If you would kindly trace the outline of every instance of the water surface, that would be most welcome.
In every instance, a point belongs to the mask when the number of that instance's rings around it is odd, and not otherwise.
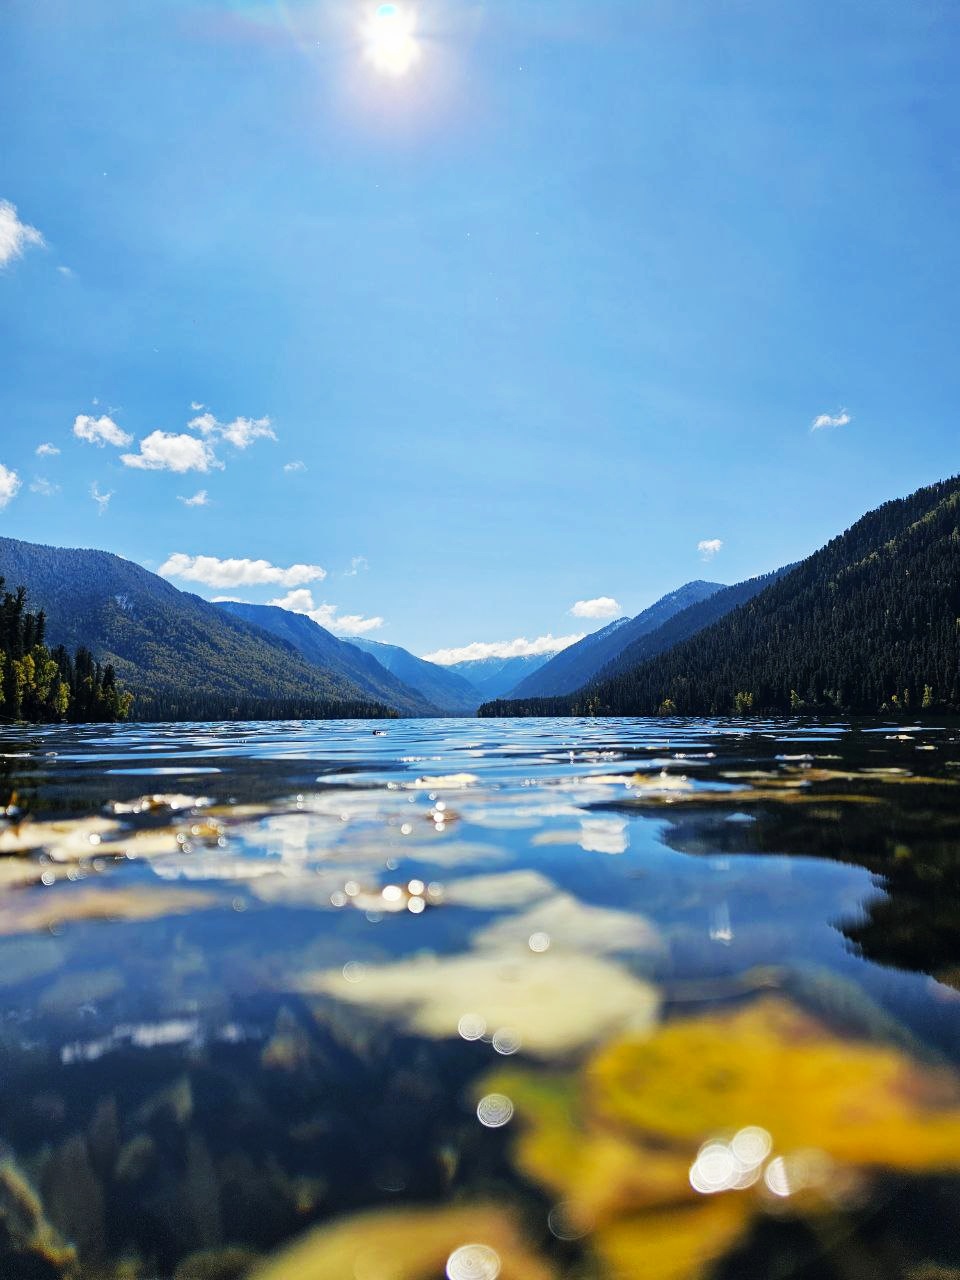
[[[428,1280],[736,1276],[950,1277],[960,1265],[960,734],[955,726],[608,720],[445,720],[0,729],[0,985],[0,1276],[24,1278]]]

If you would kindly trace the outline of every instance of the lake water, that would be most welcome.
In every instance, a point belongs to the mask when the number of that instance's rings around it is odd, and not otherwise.
[[[496,1280],[692,1280],[696,1277],[960,1277],[960,731],[954,726],[607,720],[437,721],[0,728],[0,1143],[0,1275],[5,1280]]]

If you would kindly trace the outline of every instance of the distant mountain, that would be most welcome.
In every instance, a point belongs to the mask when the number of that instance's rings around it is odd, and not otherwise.
[[[480,700],[502,697],[520,681],[549,661],[553,653],[506,658],[491,658],[461,661],[445,668],[460,675],[473,685],[480,695]]]
[[[436,707],[450,714],[473,714],[482,699],[475,686],[451,669],[417,657],[402,647],[370,640],[364,637],[348,637],[347,643],[365,651],[385,669]]]
[[[877,508],[750,599],[695,635],[635,665],[627,666],[565,699],[493,704],[480,709],[480,714],[654,714],[664,710],[688,715],[824,709],[866,714],[940,707],[960,711],[960,478],[953,478]],[[626,664],[630,655],[625,652],[616,662]]]
[[[420,692],[410,687],[354,642],[339,639],[309,617],[275,606],[223,601],[217,607],[289,644],[310,664],[350,681],[371,698],[389,705],[405,716],[436,716],[439,708]]]
[[[57,548],[0,537],[0,571],[9,585],[25,585],[30,608],[44,607],[47,619],[47,643],[74,649],[85,644],[97,660],[113,664],[122,683],[136,695],[131,718],[215,718],[231,714],[256,716],[365,715],[384,713],[384,706],[345,674],[308,663],[294,647],[193,594],[181,592],[164,579],[127,560],[103,551]]]
[[[561,695],[579,689],[634,642],[654,631],[683,610],[712,596],[722,589],[723,584],[694,580],[664,596],[634,618],[620,618],[558,653],[536,671],[519,682],[506,696],[519,698]]]

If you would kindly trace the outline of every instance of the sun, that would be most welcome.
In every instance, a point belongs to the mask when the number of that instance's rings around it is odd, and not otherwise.
[[[413,13],[394,3],[385,3],[378,6],[366,23],[363,34],[367,57],[379,72],[399,77],[405,75],[419,58],[420,48],[415,36],[415,23]]]

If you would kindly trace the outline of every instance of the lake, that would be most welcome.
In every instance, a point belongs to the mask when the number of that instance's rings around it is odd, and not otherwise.
[[[0,1066],[0,1276],[8,1280],[593,1280],[800,1277],[960,1277],[960,731],[956,725],[606,720],[463,720],[0,728]]]

